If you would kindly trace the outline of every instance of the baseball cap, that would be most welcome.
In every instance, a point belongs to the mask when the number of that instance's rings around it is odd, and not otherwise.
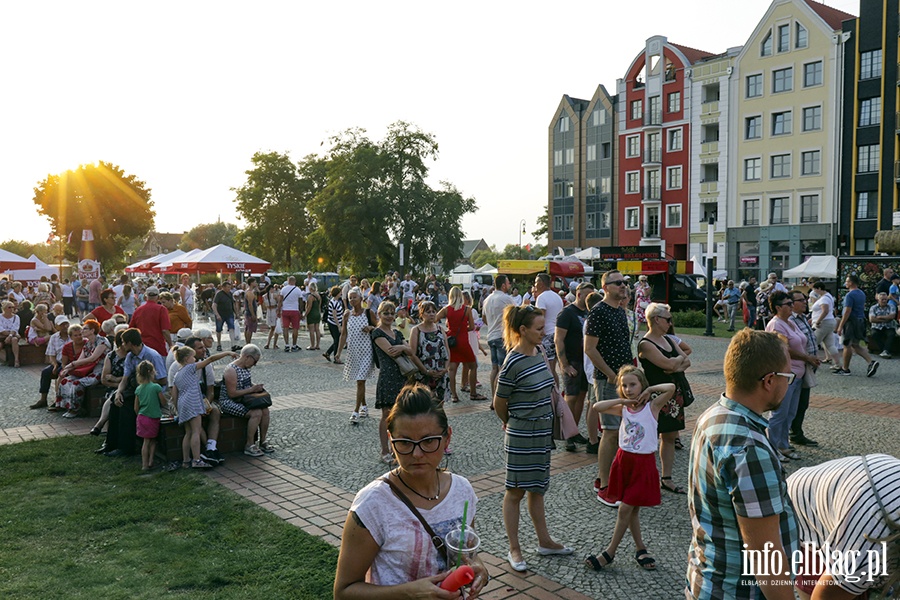
[[[192,336],[192,330],[189,328],[183,328],[179,329],[176,335],[179,340],[183,341]]]
[[[60,315],[55,318],[54,322],[57,326],[63,323],[69,323],[69,318],[64,315]]]
[[[154,286],[149,286],[146,290],[145,295],[148,296],[159,296],[159,291],[158,287]]]

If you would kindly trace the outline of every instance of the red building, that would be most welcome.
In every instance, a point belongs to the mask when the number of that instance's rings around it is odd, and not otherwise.
[[[714,54],[670,43],[661,35],[647,40],[644,50],[635,57],[624,78],[617,81],[618,95],[618,243],[623,246],[634,245],[661,246],[664,253],[674,258],[683,260],[688,258],[690,195],[690,145],[691,65]]]

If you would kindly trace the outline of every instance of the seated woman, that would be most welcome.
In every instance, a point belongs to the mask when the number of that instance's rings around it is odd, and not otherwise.
[[[32,303],[27,299],[16,306],[16,313],[19,319],[19,329],[18,333],[20,338],[26,338],[26,335],[28,327],[35,315]]]
[[[425,528],[401,497],[405,497],[419,512],[434,532],[443,539],[446,534],[461,526],[464,507],[468,503],[466,528],[474,528],[477,499],[470,483],[465,478],[438,469],[452,433],[442,403],[434,399],[429,387],[413,383],[403,388],[393,404],[387,423],[391,445],[399,466],[369,484],[356,495],[344,525],[334,587],[334,599],[373,597],[410,597],[447,598],[456,597],[438,588],[452,566],[430,540]],[[484,565],[478,561],[472,565],[476,575],[466,598],[477,597],[488,578]]]
[[[42,303],[35,306],[35,317],[31,320],[28,332],[28,342],[33,345],[38,346],[46,344],[51,336],[55,333],[55,327],[53,322],[48,315],[48,306]]]
[[[111,409],[117,387],[124,375],[124,366],[128,353],[122,346],[122,333],[127,329],[127,325],[118,325],[111,319],[103,323],[102,328],[106,331],[108,322],[113,324],[112,332],[107,332],[107,339],[114,340],[114,349],[109,351],[104,359],[99,382],[108,389],[99,420],[90,431],[91,435],[99,436],[104,426],[108,422]],[[105,442],[97,452],[99,453],[107,450]]]
[[[2,314],[0,314],[0,350],[3,350],[3,354],[2,363],[5,364],[7,360],[6,347],[12,351],[14,358],[14,365],[17,369],[20,365],[19,358],[19,331],[21,322],[19,316],[14,313],[15,303],[7,300],[2,302]]]
[[[94,318],[98,323],[102,323],[111,318],[116,314],[125,314],[122,307],[116,305],[116,295],[114,290],[110,289],[106,289],[101,292],[100,296],[101,304],[88,315],[88,318]],[[106,335],[101,332],[101,335]]]
[[[248,408],[246,404],[255,397],[269,396],[262,384],[252,384],[250,370],[259,362],[261,355],[260,349],[255,344],[247,344],[241,349],[239,358],[228,365],[224,372],[219,403],[222,413],[248,419],[247,436],[244,451],[245,455],[256,457],[275,452],[274,448],[266,440],[270,419],[268,407],[256,408]],[[255,442],[258,429],[259,435],[258,443]]]
[[[59,380],[59,389],[56,404],[57,408],[64,408],[68,410],[63,416],[67,418],[75,418],[81,409],[85,390],[99,382],[103,364],[102,359],[112,349],[109,341],[99,335],[101,330],[100,324],[96,320],[88,319],[83,325],[82,334],[83,342],[81,351],[76,358],[64,366],[60,373]],[[69,329],[71,338],[75,343],[75,336],[72,332],[74,326]]]

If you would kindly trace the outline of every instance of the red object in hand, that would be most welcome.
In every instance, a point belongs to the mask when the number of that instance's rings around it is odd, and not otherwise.
[[[474,571],[469,565],[463,565],[452,572],[440,583],[440,588],[449,591],[457,591],[463,586],[470,584],[474,579]]]

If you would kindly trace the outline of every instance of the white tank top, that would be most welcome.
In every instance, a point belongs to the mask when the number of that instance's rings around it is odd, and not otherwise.
[[[629,408],[623,407],[622,414],[622,422],[619,429],[619,446],[622,450],[636,454],[654,454],[658,448],[658,425],[657,420],[653,415],[651,404],[648,402],[639,412],[632,412]]]

